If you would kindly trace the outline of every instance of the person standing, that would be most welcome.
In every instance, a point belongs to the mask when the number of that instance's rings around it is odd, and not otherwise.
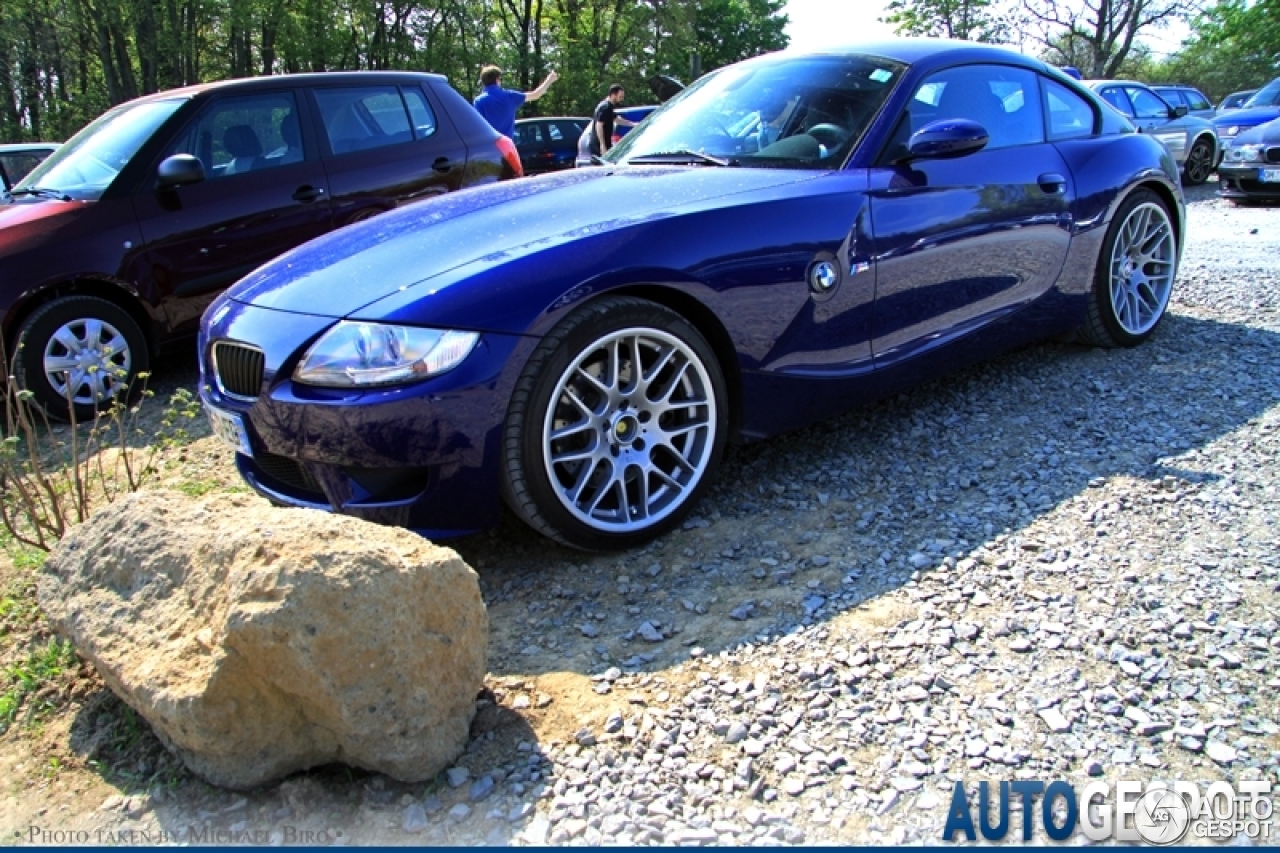
[[[482,69],[480,81],[483,88],[482,93],[474,100],[474,106],[495,130],[513,139],[515,133],[515,118],[517,111],[522,104],[540,99],[558,78],[557,72],[552,70],[538,87],[528,93],[504,89],[501,85],[502,71],[499,67],[491,65]]]
[[[617,114],[616,109],[621,106],[625,98],[625,88],[619,84],[613,84],[609,88],[607,97],[598,104],[594,111],[590,144],[590,150],[593,155],[600,156],[612,147],[612,138],[615,125],[632,127],[637,124]]]

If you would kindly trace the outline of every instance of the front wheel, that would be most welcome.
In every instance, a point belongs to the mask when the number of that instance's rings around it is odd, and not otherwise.
[[[1206,182],[1216,166],[1213,154],[1213,146],[1207,139],[1201,138],[1195,141],[1187,156],[1183,169],[1183,183],[1187,186],[1197,186]]]
[[[32,393],[35,403],[54,420],[87,422],[119,400],[131,399],[141,390],[138,376],[149,369],[149,356],[145,336],[129,313],[112,302],[92,296],[70,296],[57,299],[38,308],[23,323],[17,337],[18,346],[13,362],[15,378],[22,388]]]
[[[660,305],[628,297],[606,297],[578,309],[555,328],[536,349],[515,388],[504,426],[503,494],[511,508],[537,531],[565,544],[587,550],[625,549],[641,544],[676,526],[710,485],[723,453],[728,405],[722,372],[708,342],[685,318]]]
[[[1166,311],[1177,271],[1178,253],[1175,229],[1165,203],[1153,191],[1142,189],[1131,194],[1119,208],[1108,230],[1099,256],[1089,303],[1088,316],[1080,334],[1087,342],[1104,347],[1135,346],[1150,337]]]

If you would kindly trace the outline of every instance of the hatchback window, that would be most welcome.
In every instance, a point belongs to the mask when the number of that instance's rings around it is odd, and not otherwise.
[[[80,131],[31,172],[16,188],[35,187],[55,189],[77,198],[95,200],[100,197],[117,175],[164,122],[186,102],[185,97],[127,104],[106,113]]]
[[[205,166],[207,179],[223,178],[300,162],[305,158],[295,97],[289,92],[248,96],[217,98],[210,102],[191,125],[185,128],[169,149],[165,156],[180,153],[194,154]]]
[[[1212,109],[1212,106],[1206,97],[1197,90],[1192,89],[1190,90],[1184,90],[1182,93],[1189,105],[1191,110],[1205,110]]]
[[[332,152],[336,154],[372,149],[408,142],[431,135],[436,129],[435,117],[421,92],[407,87],[402,94],[396,86],[331,88],[317,89],[315,93]]]

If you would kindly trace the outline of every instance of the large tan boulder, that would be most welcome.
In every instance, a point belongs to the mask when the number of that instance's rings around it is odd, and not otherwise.
[[[143,717],[193,772],[214,784],[234,788],[254,787],[304,768],[335,762],[381,772],[403,781],[428,780],[462,752],[486,669],[487,615],[474,571],[455,553],[407,531],[317,511],[274,508],[256,496],[220,496],[197,501],[170,491],[139,492],[102,510],[63,539],[48,559],[38,590],[39,603],[52,623],[98,670],[108,685]]]

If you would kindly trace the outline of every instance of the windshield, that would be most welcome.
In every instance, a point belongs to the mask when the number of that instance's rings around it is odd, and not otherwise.
[[[1280,78],[1276,78],[1251,96],[1243,105],[1244,108],[1280,105]]]
[[[866,131],[904,71],[905,65],[873,56],[790,56],[778,55],[726,68],[705,76],[648,118],[610,151],[606,159],[616,163],[670,162],[805,169],[840,167]]]
[[[16,195],[25,190],[53,190],[78,199],[97,200],[117,175],[164,121],[186,102],[183,98],[122,105],[104,114],[81,130],[20,182],[12,191]]]

